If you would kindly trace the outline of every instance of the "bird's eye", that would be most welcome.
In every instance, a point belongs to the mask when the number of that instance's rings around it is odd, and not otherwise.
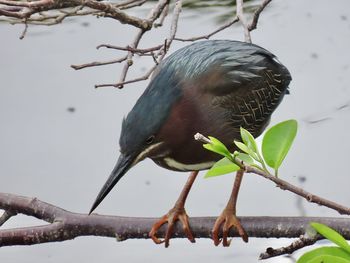
[[[146,143],[146,144],[150,145],[149,144],[153,143],[153,142],[155,138],[154,134],[153,136],[152,134],[151,136],[147,138]]]

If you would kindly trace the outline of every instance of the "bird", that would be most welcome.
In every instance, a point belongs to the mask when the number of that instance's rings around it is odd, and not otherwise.
[[[192,43],[176,51],[163,60],[156,68],[147,87],[132,109],[122,121],[120,140],[120,155],[114,168],[99,193],[90,211],[91,214],[123,176],[135,165],[148,157],[159,166],[173,171],[190,172],[188,179],[173,208],[154,223],[149,235],[156,244],[164,243],[168,247],[175,223],[179,220],[187,237],[191,242],[195,242],[189,223],[189,218],[185,209],[185,202],[199,171],[208,169],[221,158],[218,154],[205,150],[200,142],[194,140],[193,136],[198,132],[218,138],[232,150],[236,150],[232,142],[240,139],[240,127],[245,128],[255,137],[259,136],[270,122],[271,116],[289,90],[291,76],[287,68],[269,51],[255,44],[231,40],[206,40]],[[246,243],[248,236],[236,216],[236,207],[237,197],[244,171],[239,170],[235,177],[233,190],[225,208],[213,226],[212,237],[216,246],[221,242],[226,247],[231,243],[227,238],[230,229],[235,228]],[[163,224],[168,224],[164,239],[157,238],[157,232]],[[218,237],[222,231],[222,238]]]

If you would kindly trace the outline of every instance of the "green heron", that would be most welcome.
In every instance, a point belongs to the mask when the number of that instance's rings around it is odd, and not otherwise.
[[[99,193],[91,209],[90,213],[94,210],[129,169],[146,158],[152,159],[156,164],[169,170],[182,171],[191,171],[189,178],[173,208],[154,224],[149,234],[153,241],[159,244],[163,242],[168,246],[174,224],[178,219],[182,223],[184,231],[190,241],[195,241],[189,226],[189,221],[184,206],[188,194],[199,170],[209,169],[221,156],[203,149],[201,143],[195,141],[193,137],[197,132],[219,138],[225,145],[233,145],[233,140],[240,138],[240,127],[247,129],[256,137],[260,135],[268,124],[272,113],[277,107],[288,90],[288,86],[291,80],[290,72],[269,51],[256,45],[237,41],[223,40],[209,40],[194,43],[175,52],[159,64],[148,86],[131,111],[123,121],[120,139],[120,156],[111,174]],[[238,192],[243,173],[239,171],[236,176],[231,196],[226,207],[215,223],[212,231],[212,235],[215,245],[220,244],[219,233],[222,225],[223,245],[228,246],[227,236],[230,228],[235,227],[245,242],[248,238],[236,215],[236,204]],[[157,231],[164,223],[168,223],[165,237],[162,241],[155,236]],[[232,146],[230,150],[235,150]]]

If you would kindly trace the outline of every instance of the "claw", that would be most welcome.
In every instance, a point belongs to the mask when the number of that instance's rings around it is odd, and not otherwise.
[[[184,214],[180,214],[178,218],[179,218],[180,222],[182,223],[183,229],[184,232],[191,243],[195,243],[195,238],[194,238],[191,230],[190,229],[189,222],[189,218],[187,214],[185,212]]]
[[[222,213],[217,219],[214,225],[212,232],[212,238],[216,247],[217,246],[221,243],[221,240],[224,247],[228,247],[231,243],[231,239],[228,239],[228,235],[231,228],[235,227],[240,235],[244,242],[248,242],[248,236],[237,217],[229,210],[225,209]],[[219,238],[219,234],[221,225],[223,225],[222,232],[222,239]]]
[[[221,240],[219,238],[219,233],[220,227],[224,221],[225,219],[221,216],[219,217],[218,217],[214,225],[212,232],[212,238],[214,242],[214,245],[217,246],[220,244]]]
[[[167,223],[167,215],[165,215],[157,221],[152,227],[152,228],[149,233],[149,237],[155,242],[153,243],[160,244],[164,242],[164,240],[162,240],[158,239],[155,235],[157,231],[163,224]]]
[[[169,241],[172,235],[175,224],[178,219],[182,224],[184,232],[189,240],[194,244],[195,240],[189,226],[189,218],[184,208],[181,208],[175,207],[172,209],[165,215],[157,221],[156,221],[152,227],[151,231],[149,233],[150,238],[157,244],[165,243],[165,247],[169,247]],[[161,226],[167,222],[168,226],[165,235],[164,240],[162,240],[156,237],[156,233],[161,227]]]

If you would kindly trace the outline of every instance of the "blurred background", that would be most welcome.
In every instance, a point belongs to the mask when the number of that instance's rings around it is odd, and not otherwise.
[[[148,81],[128,85],[122,90],[107,88],[94,89],[94,84],[117,82],[122,66],[116,65],[90,68],[78,71],[73,70],[69,65],[117,58],[124,54],[113,50],[96,50],[96,46],[102,43],[124,46],[132,40],[136,30],[110,19],[82,17],[65,20],[61,26],[30,26],[24,40],[18,40],[24,26],[0,23],[1,46],[0,53],[0,168],[0,191],[35,197],[71,211],[86,213],[116,162],[119,150],[118,142],[122,119],[132,107],[147,85]],[[321,0],[296,0],[290,1],[274,0],[261,15],[257,29],[251,33],[253,42],[273,52],[291,72],[293,80],[290,86],[290,95],[286,97],[273,116],[271,124],[292,118],[299,121],[299,132],[291,150],[280,170],[282,178],[311,192],[345,205],[350,205],[348,167],[350,142],[348,134],[350,123],[350,2],[346,0],[331,1]],[[154,245],[151,240],[129,240],[117,243],[113,238],[84,237],[70,241],[23,247],[0,247],[0,261],[8,263],[17,262],[180,262],[257,262],[258,255],[268,247],[278,247],[290,244],[288,239],[253,239],[247,244],[235,238],[229,248],[215,247],[210,239],[198,239],[195,245],[184,239],[173,239],[169,248]],[[168,171],[157,166],[150,160],[146,160],[130,170],[99,207],[96,213],[127,216],[158,217],[167,212],[173,205],[189,174]],[[334,211],[305,202],[294,195],[276,188],[274,184],[255,175],[245,175],[238,200],[238,216],[340,216]],[[218,216],[228,199],[233,181],[233,174],[204,180],[203,171],[190,193],[186,206],[189,216]],[[191,37],[211,32],[230,15],[235,15],[232,7],[219,6],[200,8],[197,4],[188,2],[191,7],[184,7],[178,27],[178,37]],[[164,26],[147,34],[139,47],[148,47],[158,44],[167,36],[171,15]],[[153,64],[151,59],[135,59],[135,65],[128,78],[140,76]],[[244,40],[243,28],[237,25],[219,34],[214,38]],[[4,228],[25,226],[41,223],[25,216],[19,216],[4,224]],[[265,262],[294,262],[291,258],[280,257]],[[170,53],[189,43],[173,42]],[[138,14],[143,16],[147,12],[146,8]],[[293,255],[296,259],[302,251]],[[206,3],[218,1],[196,1]]]

